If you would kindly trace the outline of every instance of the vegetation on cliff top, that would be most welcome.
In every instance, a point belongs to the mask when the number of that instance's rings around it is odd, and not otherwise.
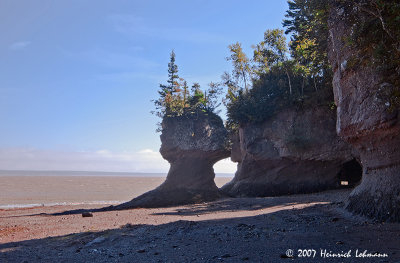
[[[395,87],[390,94],[391,107],[398,107],[400,103],[400,26],[400,4],[395,0],[360,0],[356,1],[346,0],[290,0],[286,18],[283,22],[286,31],[278,29],[267,30],[262,41],[252,47],[254,52],[250,58],[244,53],[241,44],[237,42],[229,46],[230,56],[226,59],[232,62],[232,70],[223,74],[221,83],[210,83],[209,89],[203,92],[198,84],[194,83],[190,90],[185,81],[177,75],[178,70],[175,64],[175,54],[171,52],[171,58],[168,68],[168,84],[160,84],[159,99],[154,101],[157,115],[161,117],[190,116],[199,111],[213,113],[219,104],[218,98],[222,90],[221,86],[225,86],[227,91],[223,101],[227,109],[227,127],[234,131],[241,125],[262,122],[286,108],[334,107],[332,88],[332,72],[327,56],[329,35],[328,26],[329,11],[334,5],[338,8],[343,8],[344,16],[352,26],[352,33],[345,41],[357,51],[348,66],[371,65],[382,71],[386,81]],[[285,34],[291,34],[291,42],[287,42]]]
[[[190,88],[185,80],[178,75],[178,67],[175,63],[175,54],[173,50],[170,55],[170,61],[168,65],[168,77],[167,84],[159,84],[159,99],[153,100],[156,110],[152,112],[152,113],[161,118],[186,117],[199,116],[199,114],[205,115],[203,114],[215,115],[217,107],[220,105],[219,100],[219,96],[222,92],[222,87],[218,84],[211,82],[208,89],[202,91],[200,86],[198,83],[194,83]],[[160,122],[157,131],[161,130]]]
[[[268,30],[264,33],[264,39],[259,43],[253,46],[253,55],[250,59],[244,54],[240,42],[229,46],[231,54],[228,60],[232,61],[233,69],[231,73],[225,73],[222,78],[224,84],[228,89],[225,102],[228,114],[228,127],[234,129],[238,126],[250,123],[256,123],[264,121],[283,109],[294,107],[300,108],[320,106],[333,107],[332,78],[332,74],[327,58],[327,41],[328,37],[327,20],[328,16],[326,8],[321,1],[294,0],[296,1],[288,1],[289,9],[286,15],[287,19],[282,22],[287,32],[278,29]],[[285,34],[291,34],[291,40],[288,45]]]
[[[400,104],[400,26],[400,3],[395,0],[296,0],[288,1],[289,7],[283,25],[286,29],[285,34],[291,34],[291,40],[288,45],[282,30],[267,30],[264,35],[264,40],[253,47],[253,56],[249,59],[243,52],[240,43],[229,46],[231,54],[228,60],[232,61],[233,68],[232,73],[224,73],[223,82],[228,89],[225,101],[228,112],[228,126],[232,128],[249,123],[255,123],[264,121],[283,109],[294,107],[300,108],[328,106],[334,108],[332,89],[332,72],[327,56],[329,35],[328,24],[329,13],[332,7],[338,7],[343,9],[343,16],[352,27],[352,33],[346,40],[348,45],[356,51],[348,66],[354,66],[367,65],[376,68],[383,76],[383,81],[390,84],[390,90],[382,92],[389,95],[390,109],[398,108]]]
[[[367,66],[372,67],[379,71],[383,76],[383,80],[388,83],[393,87],[389,92],[390,107],[391,111],[400,106],[400,4],[399,0],[360,0],[356,1],[348,0],[332,0],[336,8],[345,14],[345,18],[348,25],[352,25],[352,29],[350,35],[345,39],[347,44],[356,51],[348,62],[348,68],[356,68],[360,66]]]

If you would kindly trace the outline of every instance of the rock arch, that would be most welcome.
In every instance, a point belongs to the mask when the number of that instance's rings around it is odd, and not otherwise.
[[[220,117],[212,113],[199,112],[199,114],[187,116],[171,117],[165,117],[162,122],[161,146],[160,151],[161,155],[170,163],[170,168],[166,180],[159,187],[140,196],[126,203],[114,207],[114,209],[124,209],[140,207],[147,208],[162,207],[195,203],[215,200],[221,196],[220,192],[214,181],[215,175],[213,166],[216,162],[230,156],[230,152],[227,147],[227,132]]]

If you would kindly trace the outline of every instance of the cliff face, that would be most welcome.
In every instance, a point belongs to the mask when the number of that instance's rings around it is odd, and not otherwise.
[[[221,189],[226,193],[233,196],[271,196],[289,194],[313,192],[337,187],[339,182],[338,175],[344,163],[352,159],[351,150],[336,134],[335,129],[336,120],[334,111],[327,109],[318,108],[300,111],[292,109],[281,112],[261,125],[251,125],[240,128],[238,137],[233,140],[231,160],[239,163],[238,169],[233,180]]]
[[[157,188],[138,197],[129,202],[117,207],[122,209],[126,208],[143,207],[160,207],[202,202],[214,200],[220,197],[220,193],[214,181],[215,176],[213,166],[217,161],[229,157],[230,151],[226,148],[227,142],[227,133],[222,121],[217,115],[200,113],[201,114],[189,118],[183,117],[164,118],[162,125],[161,144],[160,153],[171,165],[165,182]]]
[[[397,110],[390,111],[389,97],[392,92],[393,86],[386,82],[381,72],[371,66],[365,65],[349,68],[348,63],[356,52],[344,42],[351,33],[352,25],[346,24],[345,19],[346,13],[344,9],[337,7],[331,9],[329,22],[330,38],[329,57],[334,73],[334,78],[333,82],[335,99],[337,107],[337,133],[357,149],[359,153],[363,168],[363,176],[361,184],[356,187],[349,198],[347,206],[351,211],[382,220],[389,220],[400,221],[400,122]]]

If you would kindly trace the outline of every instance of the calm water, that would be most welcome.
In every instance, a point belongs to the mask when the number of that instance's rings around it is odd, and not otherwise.
[[[35,171],[0,171],[0,208],[28,207],[45,205],[46,206],[52,205],[97,204],[115,204],[130,200],[135,197],[160,185],[165,179],[165,174],[123,173],[93,172],[53,172],[47,171],[43,172]],[[233,178],[231,177],[222,177],[227,175],[218,174],[215,180],[218,187],[222,186]]]

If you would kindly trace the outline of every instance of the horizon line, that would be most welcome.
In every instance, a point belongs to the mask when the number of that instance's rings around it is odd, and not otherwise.
[[[36,173],[39,172],[46,173],[50,173],[55,172],[55,173],[59,172],[78,173],[93,173],[114,174],[158,174],[167,176],[168,172],[137,172],[131,171],[133,172],[126,171],[120,172],[122,171],[89,171],[69,170],[33,170],[5,169],[0,169],[0,173],[7,172],[32,172]],[[215,173],[215,175],[229,175],[233,177],[234,173]],[[0,176],[2,176],[1,173]]]

